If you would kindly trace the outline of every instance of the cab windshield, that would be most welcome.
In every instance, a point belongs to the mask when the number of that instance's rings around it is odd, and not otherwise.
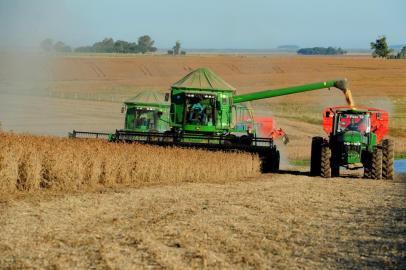
[[[235,129],[239,131],[245,131],[252,130],[255,123],[253,119],[252,110],[246,106],[237,104],[233,106],[233,114],[234,118]]]
[[[130,122],[130,128],[137,129],[141,129],[145,130],[152,129],[157,129],[158,127],[158,123],[159,119],[162,114],[162,112],[156,110],[144,108],[130,108],[127,112],[128,115],[133,115],[133,121]]]
[[[186,93],[186,115],[185,122],[189,124],[197,124],[202,125],[211,126],[215,125],[215,112],[216,100],[215,95],[205,94],[198,94]]]
[[[370,120],[369,115],[359,114],[343,114],[339,116],[339,120],[337,130],[337,132],[356,131],[363,133],[367,133],[370,132]]]

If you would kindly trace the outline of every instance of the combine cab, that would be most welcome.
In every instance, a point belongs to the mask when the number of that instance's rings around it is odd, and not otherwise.
[[[119,131],[124,132],[157,133],[161,132],[162,133],[170,129],[170,121],[169,116],[170,104],[168,94],[149,90],[139,92],[138,94],[124,102],[121,112],[125,113],[124,122],[124,128]],[[103,138],[111,141],[115,141],[115,134],[100,132],[96,132],[78,131],[74,130],[73,132],[69,133],[69,137],[78,138]]]
[[[311,174],[317,176],[321,176],[326,178],[339,176],[340,167],[344,167],[350,170],[364,168],[364,177],[374,179],[393,179],[394,147],[394,141],[384,138],[388,131],[388,113],[382,110],[371,108],[333,107],[331,108],[326,108],[323,113],[323,124],[325,132],[330,136],[328,138],[314,137],[312,141],[311,162]]]
[[[152,91],[145,91],[138,94],[132,98],[124,102],[124,106],[121,111],[126,114],[125,115],[124,131],[149,132],[164,132],[169,130],[169,114],[170,104],[163,93]]]

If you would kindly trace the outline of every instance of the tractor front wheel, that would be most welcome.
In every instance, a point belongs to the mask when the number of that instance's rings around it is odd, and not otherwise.
[[[393,180],[394,178],[394,141],[390,139],[384,139],[382,143],[382,178],[384,179]]]
[[[332,174],[331,165],[331,150],[328,145],[323,145],[321,149],[321,164],[320,162],[321,177],[327,178],[331,178]]]

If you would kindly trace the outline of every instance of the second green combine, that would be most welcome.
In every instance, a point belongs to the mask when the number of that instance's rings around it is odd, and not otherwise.
[[[171,86],[171,91],[164,96],[164,103],[159,106],[151,106],[155,103],[133,105],[130,101],[126,105],[125,128],[118,130],[109,136],[111,141],[134,142],[164,146],[172,146],[205,149],[210,150],[250,152],[259,156],[261,160],[261,172],[275,172],[279,170],[280,154],[272,136],[260,137],[257,131],[258,123],[256,123],[251,111],[243,104],[246,102],[322,89],[335,87],[345,92],[347,91],[347,80],[335,80],[277,89],[273,89],[241,95],[236,95],[236,89],[234,88],[208,68],[200,68],[193,71]],[[73,131],[72,137],[85,137],[102,133],[97,133],[78,131]]]

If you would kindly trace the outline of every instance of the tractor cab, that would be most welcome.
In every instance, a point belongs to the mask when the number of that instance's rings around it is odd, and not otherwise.
[[[371,129],[370,116],[369,114],[361,113],[346,112],[342,113],[337,114],[337,125],[335,128],[335,133],[358,132],[362,134],[364,134],[369,133]]]
[[[371,133],[371,126],[370,115],[367,111],[351,109],[344,110],[337,110],[334,116],[333,125],[333,129],[330,138],[331,142],[334,142],[334,152],[337,156],[340,166],[347,165],[348,168],[357,168],[363,166],[363,156],[362,154],[370,144],[371,140],[376,140],[376,136]],[[371,144],[375,145],[376,143]]]

